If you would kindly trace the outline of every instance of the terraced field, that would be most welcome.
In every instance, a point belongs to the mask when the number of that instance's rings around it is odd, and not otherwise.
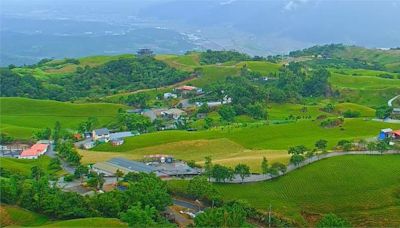
[[[397,227],[400,223],[400,195],[400,183],[398,178],[400,174],[400,156],[396,155],[374,156],[360,155],[354,156],[349,155],[327,159],[317,162],[288,174],[272,181],[249,184],[215,184],[226,201],[239,199],[247,201],[252,206],[266,211],[270,204],[274,212],[284,215],[299,224],[305,226],[313,225],[314,220],[327,213],[334,213],[349,220],[353,226],[365,227]],[[181,191],[185,189],[186,181],[173,181],[169,183],[170,188]]]

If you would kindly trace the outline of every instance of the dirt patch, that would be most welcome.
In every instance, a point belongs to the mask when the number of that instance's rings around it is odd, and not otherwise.
[[[316,226],[314,225],[320,220],[322,216],[319,214],[310,212],[302,211],[301,214],[306,221],[312,226]]]
[[[11,218],[7,210],[2,206],[0,206],[0,227],[4,227],[16,224]]]

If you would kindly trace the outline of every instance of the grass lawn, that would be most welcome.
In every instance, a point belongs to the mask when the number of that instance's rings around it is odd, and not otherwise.
[[[40,129],[47,127],[53,128],[56,121],[60,121],[63,128],[77,128],[79,123],[86,120],[88,117],[93,116],[97,117],[100,125],[110,122],[116,115],[119,108],[126,108],[126,106],[113,104],[75,104],[71,103],[46,100],[39,100],[24,98],[0,98],[1,109],[0,110],[1,119],[0,126],[1,131],[10,134],[16,138],[29,139],[34,131]]]
[[[103,218],[100,217],[96,218],[92,218],[72,219],[70,220],[60,221],[48,224],[41,226],[42,227],[127,227],[129,226],[125,223],[124,223],[118,219],[114,218]]]
[[[19,207],[10,205],[2,204],[0,206],[0,225],[1,227],[10,226],[36,226],[41,225],[47,222],[48,218],[44,216],[35,213]]]
[[[48,171],[48,166],[50,162],[51,159],[47,156],[42,156],[38,159],[24,159],[10,158],[6,158],[0,157],[0,161],[1,167],[5,169],[14,173],[19,173],[23,175],[27,176],[31,174],[31,168],[34,166],[38,166],[44,170],[44,171]]]
[[[240,199],[245,200],[254,207],[265,210],[271,205],[273,211],[286,216],[304,226],[312,225],[306,219],[307,215],[320,215],[332,212],[350,221],[354,226],[379,227],[395,227],[400,224],[400,198],[396,197],[400,190],[399,178],[400,174],[400,156],[396,155],[374,156],[361,155],[353,156],[350,155],[326,159],[297,170],[277,179],[272,181],[247,184],[219,184],[215,185],[221,192],[224,199],[228,201]],[[169,181],[169,187],[179,192],[185,191],[186,181]]]

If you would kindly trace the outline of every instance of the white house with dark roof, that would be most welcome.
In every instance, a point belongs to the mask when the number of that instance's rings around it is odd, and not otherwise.
[[[92,135],[94,141],[99,141],[108,142],[110,139],[110,131],[106,128],[100,128],[102,129],[97,129],[93,130]]]

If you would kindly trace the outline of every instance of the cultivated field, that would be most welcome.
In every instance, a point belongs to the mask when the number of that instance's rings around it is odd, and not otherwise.
[[[241,199],[247,201],[250,205],[266,211],[270,204],[274,212],[284,215],[303,225],[312,225],[314,220],[327,213],[334,213],[349,220],[354,226],[385,227],[392,227],[400,224],[400,194],[400,185],[398,177],[400,176],[400,156],[396,155],[375,156],[359,155],[349,155],[327,159],[317,162],[272,181],[249,184],[215,184],[225,200],[234,200]],[[168,184],[173,189],[184,190],[187,181],[173,181]]]

